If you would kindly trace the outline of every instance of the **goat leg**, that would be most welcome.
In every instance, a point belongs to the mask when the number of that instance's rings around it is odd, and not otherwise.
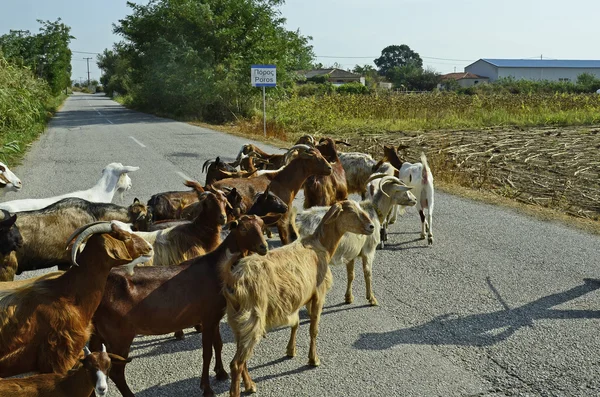
[[[421,220],[421,224],[422,228],[420,238],[425,240],[426,234],[425,215],[422,209],[419,210],[419,215]]]
[[[318,296],[314,296],[312,300],[311,310],[310,317],[310,337],[309,360],[309,365],[314,366],[320,366],[320,360],[317,355],[316,348],[316,339],[318,335],[318,328],[320,320],[321,313],[323,305],[323,298]]]
[[[372,269],[373,255],[366,255],[362,257],[363,265],[363,269],[366,287],[366,298],[372,306],[377,306],[378,302],[374,295],[372,291]]]
[[[352,261],[347,262],[346,266],[347,272],[347,287],[345,295],[345,303],[349,304],[353,303],[354,298],[352,292],[352,283],[355,277],[354,268],[354,259],[350,260]]]
[[[223,344],[220,332],[220,326],[218,321],[214,333],[213,344],[215,356],[216,361],[214,371],[215,371],[217,380],[222,381],[226,380],[230,377],[224,368],[222,358],[222,350]]]
[[[210,385],[209,370],[212,358],[213,350],[214,327],[208,329],[203,333],[202,340],[203,358],[201,380],[200,386],[203,391],[203,397],[213,397],[215,394]]]
[[[294,320],[294,322],[291,327],[291,332],[289,341],[286,350],[286,355],[291,358],[291,357],[295,357],[296,353],[296,336],[299,325],[299,314],[297,311]]]

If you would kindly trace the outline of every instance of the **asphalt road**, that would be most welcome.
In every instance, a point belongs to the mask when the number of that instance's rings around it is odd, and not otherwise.
[[[284,357],[289,330],[274,330],[258,346],[248,366],[262,396],[600,396],[600,287],[599,238],[558,224],[539,221],[509,210],[466,200],[437,192],[434,216],[435,246],[429,247],[419,239],[420,223],[415,211],[410,211],[391,228],[389,247],[377,253],[374,266],[374,292],[381,306],[367,307],[361,268],[357,268],[354,288],[355,304],[344,305],[345,268],[333,268],[335,284],[327,299],[317,343],[322,365],[316,369],[308,368],[308,319],[304,313],[298,337],[298,356],[292,360]],[[91,187],[99,178],[101,169],[111,161],[141,167],[130,175],[134,186],[125,196],[125,205],[137,197],[145,201],[155,192],[183,189],[184,176],[203,180],[200,170],[203,161],[219,155],[231,160],[246,140],[179,122],[130,111],[101,95],[72,95],[41,138],[33,144],[22,165],[13,169],[23,182],[22,192],[7,194],[2,200],[48,196]],[[188,330],[185,342],[174,341],[170,335],[135,339],[126,378],[137,397],[201,395],[199,384],[201,361],[201,335]],[[233,336],[223,321],[224,361],[229,364],[234,352]],[[217,382],[211,373],[211,381],[217,394],[226,395],[230,382]],[[108,396],[120,395],[113,384]],[[259,145],[270,152],[275,148]]]

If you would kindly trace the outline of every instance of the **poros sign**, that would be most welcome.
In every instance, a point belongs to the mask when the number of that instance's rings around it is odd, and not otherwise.
[[[251,65],[251,82],[252,86],[257,87],[276,87],[276,65]]]

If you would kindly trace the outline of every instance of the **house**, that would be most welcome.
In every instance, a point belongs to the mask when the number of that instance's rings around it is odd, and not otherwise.
[[[365,86],[365,78],[358,74],[343,70],[344,69],[331,68],[327,69],[317,69],[306,71],[301,71],[297,73],[302,76],[308,80],[315,79],[328,76],[327,81],[331,83],[335,86],[339,86],[347,83],[354,82],[358,82]]]
[[[580,74],[587,73],[600,78],[600,60],[557,60],[535,59],[479,59],[479,60],[465,67],[465,72],[488,77],[491,82],[502,78],[511,77],[517,79],[575,82]]]
[[[465,88],[484,83],[488,83],[489,81],[488,77],[481,76],[473,73],[465,72],[461,72],[459,73],[449,73],[441,76],[441,81],[443,86],[444,81],[450,80],[454,80],[463,88]]]

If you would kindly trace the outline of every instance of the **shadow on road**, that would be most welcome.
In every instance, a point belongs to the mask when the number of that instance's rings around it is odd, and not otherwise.
[[[135,393],[136,397],[148,397],[171,396],[202,396],[202,391],[200,387],[200,377],[199,376],[167,384],[162,384],[156,385],[142,391]],[[213,373],[211,373],[210,382],[212,388],[217,395],[227,392],[230,387],[230,381],[217,381],[215,378]]]
[[[414,327],[381,333],[363,333],[354,344],[355,348],[363,350],[383,350],[401,344],[458,345],[483,347],[492,345],[505,340],[521,328],[527,326],[533,326],[534,320],[547,319],[581,319],[600,318],[600,310],[565,310],[551,309],[551,307],[570,301],[593,291],[600,289],[600,280],[590,279],[584,279],[584,283],[568,290],[550,295],[519,307],[511,309],[503,300],[500,301],[505,310],[462,317],[452,314],[441,315],[427,323]],[[497,292],[488,279],[488,284],[498,299]]]

